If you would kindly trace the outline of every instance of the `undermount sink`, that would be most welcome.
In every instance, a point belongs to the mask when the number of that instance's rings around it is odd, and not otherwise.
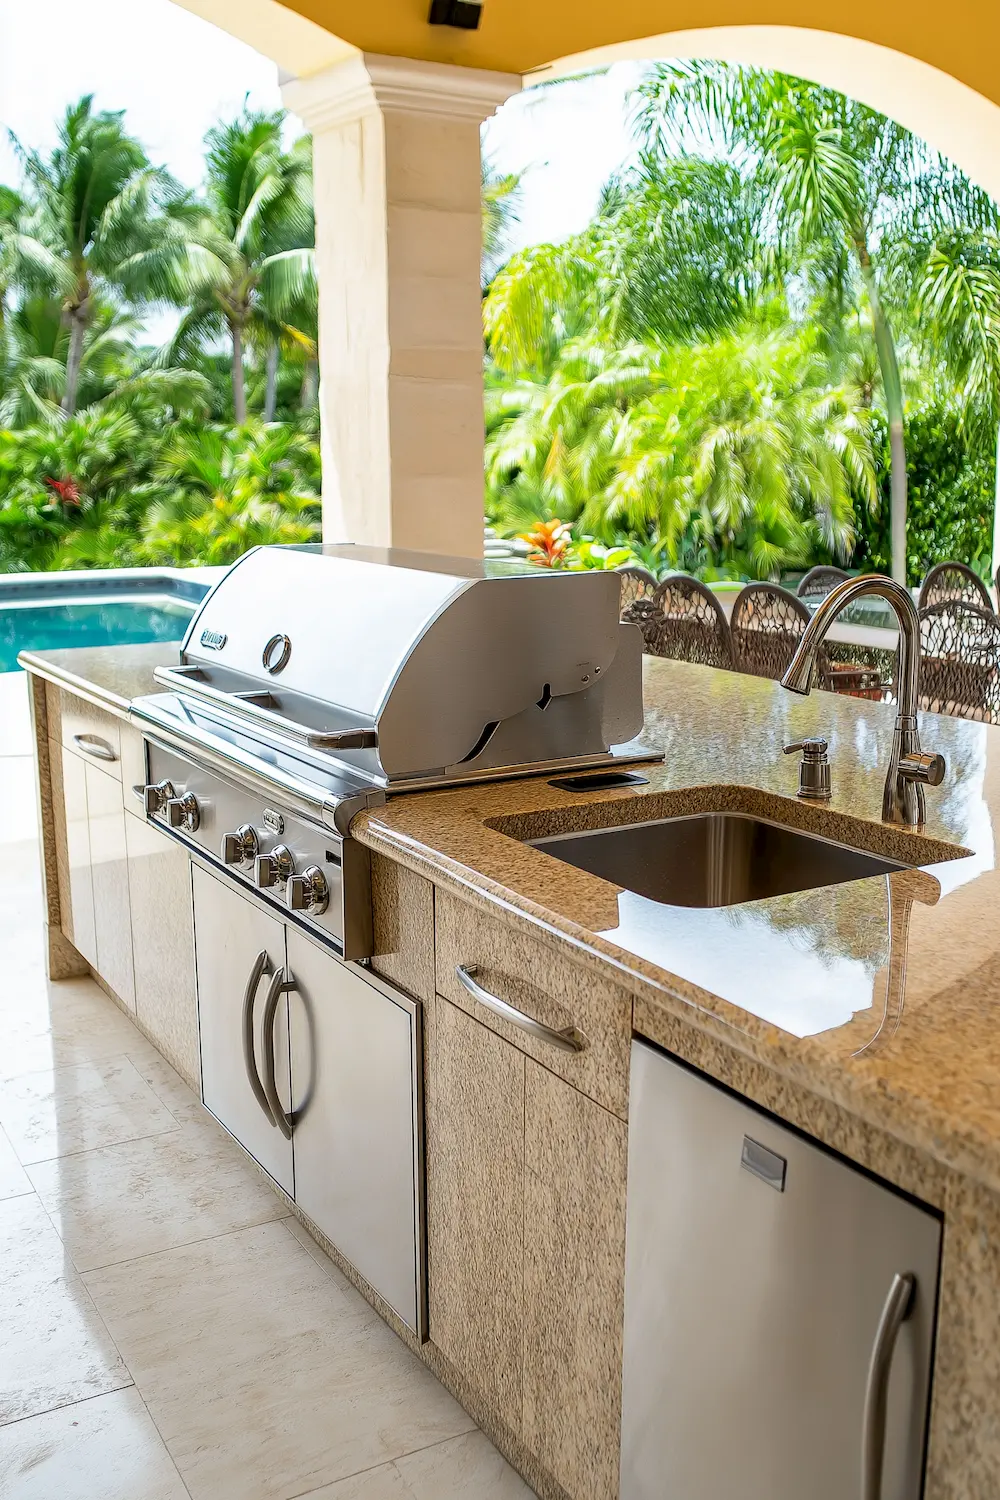
[[[526,842],[558,859],[644,897],[667,905],[704,908],[728,906],[894,872],[908,867],[835,842],[742,813],[715,812],[534,839]]]

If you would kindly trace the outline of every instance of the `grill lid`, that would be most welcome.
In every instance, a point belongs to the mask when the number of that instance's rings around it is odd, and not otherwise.
[[[183,644],[180,673],[158,673],[174,687],[187,675],[193,692],[227,701],[318,748],[335,749],[340,759],[383,780],[466,774],[542,761],[598,756],[639,733],[642,725],[641,638],[636,627],[618,623],[620,579],[614,572],[558,573],[517,562],[475,561],[393,550],[319,545],[256,548],[233,565],[195,614]]]

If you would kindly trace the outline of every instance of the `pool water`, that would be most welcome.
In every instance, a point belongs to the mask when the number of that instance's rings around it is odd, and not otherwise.
[[[119,644],[136,644],[182,639],[195,605],[167,600],[155,605],[131,600],[109,600],[77,603],[34,605],[0,608],[0,672],[19,671],[16,659],[20,650],[48,650]]]

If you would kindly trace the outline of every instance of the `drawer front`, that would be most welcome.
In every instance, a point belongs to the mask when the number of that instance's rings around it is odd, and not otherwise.
[[[135,996],[125,828],[121,783],[97,768],[97,764],[86,763],[85,768],[92,884],[98,971],[114,992],[130,1009],[135,1009]]]
[[[86,766],[82,759],[61,746],[61,776],[65,821],[65,861],[66,885],[60,887],[61,923],[63,932],[89,964],[97,967],[97,944],[93,890],[87,794]]]
[[[439,888],[435,900],[436,990],[551,1071],[622,1118],[627,1114],[629,1054],[632,1023],[632,998],[625,988],[596,976],[565,958],[556,948],[527,930],[527,922],[506,922],[461,901]],[[474,981],[481,989],[518,1013],[516,1020],[501,1016],[470,992],[459,977],[458,967],[475,968]],[[583,1043],[579,1050],[566,1050],[531,1027],[534,1022],[555,1033],[573,1029]]]
[[[122,777],[121,758],[120,722],[116,717],[67,692],[61,692],[59,706],[60,735],[62,744],[120,781]]]

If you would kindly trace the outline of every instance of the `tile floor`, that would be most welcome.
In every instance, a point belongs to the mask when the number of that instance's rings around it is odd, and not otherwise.
[[[530,1500],[530,1492],[453,1399],[379,1319],[262,1182],[172,1069],[90,979],[47,983],[42,958],[40,890],[23,676],[0,675],[0,1093],[0,1500],[430,1500]]]

